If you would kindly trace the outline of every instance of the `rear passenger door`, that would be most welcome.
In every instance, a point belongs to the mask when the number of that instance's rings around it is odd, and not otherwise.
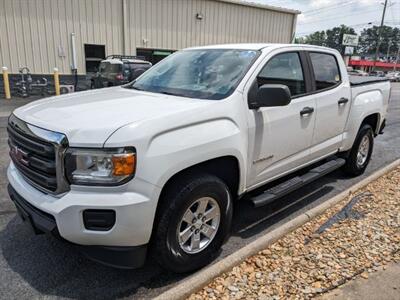
[[[311,71],[314,98],[316,101],[316,120],[314,133],[311,150],[311,157],[316,158],[336,152],[342,144],[343,137],[343,133],[349,112],[351,95],[350,94],[350,87],[347,81],[342,80],[343,75],[341,75],[338,58],[334,53],[328,52],[311,52],[307,52]]]

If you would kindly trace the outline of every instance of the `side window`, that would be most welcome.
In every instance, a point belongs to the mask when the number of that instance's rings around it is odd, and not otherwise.
[[[340,82],[341,78],[339,69],[337,61],[334,55],[323,53],[318,53],[313,52],[309,53],[311,60],[315,78],[316,88],[318,90],[325,89],[334,86]]]
[[[297,52],[292,52],[286,53],[279,54],[273,57],[264,67],[259,74],[257,78],[258,85],[259,87],[264,84],[282,84],[288,86],[290,90],[292,96],[303,94],[306,92],[305,85],[304,77],[299,55]]]

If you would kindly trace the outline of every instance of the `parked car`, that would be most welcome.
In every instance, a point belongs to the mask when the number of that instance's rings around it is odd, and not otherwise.
[[[372,71],[368,74],[371,76],[381,77],[385,77],[385,73],[382,71]]]
[[[368,76],[368,73],[364,71],[360,70],[351,70],[353,71],[349,71],[348,74],[354,76]]]
[[[28,220],[37,233],[50,232],[78,246],[95,261],[122,268],[135,268],[143,265],[150,244],[152,249],[150,259],[156,259],[163,267],[176,272],[193,271],[206,265],[214,259],[230,232],[235,201],[248,201],[257,207],[268,204],[282,196],[340,167],[351,176],[363,174],[370,160],[375,138],[384,128],[391,85],[385,78],[359,77],[349,79],[340,53],[333,49],[308,45],[254,44],[237,44],[191,48],[176,52],[150,69],[135,81],[125,86],[89,91],[40,100],[16,109],[9,119],[8,127],[11,162],[8,169],[9,193],[23,219]],[[267,183],[269,188],[259,192]]]
[[[98,88],[122,85],[134,80],[152,66],[150,62],[143,60],[139,59],[135,56],[111,55],[106,58],[106,60],[101,61],[98,72],[91,78],[91,88]]]
[[[389,72],[386,74],[386,78],[393,82],[399,82],[400,80],[400,72]]]

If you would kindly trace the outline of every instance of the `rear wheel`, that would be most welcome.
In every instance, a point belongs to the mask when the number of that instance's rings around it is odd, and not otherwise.
[[[353,176],[357,176],[362,174],[365,170],[369,163],[372,154],[374,141],[373,132],[372,128],[369,124],[364,124],[359,131],[355,141],[344,166],[344,171],[348,174]]]
[[[230,230],[232,215],[232,206],[230,193],[224,182],[212,175],[199,174],[175,182],[167,191],[161,204],[153,242],[155,247],[154,252],[159,263],[165,268],[175,272],[189,272],[200,268],[211,262],[217,255]]]

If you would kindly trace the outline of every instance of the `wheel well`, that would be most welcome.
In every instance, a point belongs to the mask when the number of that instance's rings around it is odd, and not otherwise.
[[[160,199],[162,198],[163,194],[168,188],[172,184],[181,178],[187,176],[191,176],[197,173],[205,173],[213,175],[221,179],[228,187],[230,191],[232,196],[235,197],[238,193],[239,182],[240,174],[239,167],[239,163],[236,157],[232,156],[225,156],[206,161],[189,167],[180,171],[171,177],[166,183],[163,187],[161,192]]]
[[[367,124],[371,126],[375,135],[376,135],[378,130],[379,114],[377,113],[369,115],[365,118],[364,119],[361,125]]]
[[[240,175],[239,163],[236,157],[232,156],[225,156],[206,161],[189,167],[180,171],[172,176],[164,185],[160,194],[159,200],[157,205],[156,214],[154,220],[155,223],[159,218],[159,215],[162,208],[167,203],[164,203],[166,193],[167,193],[175,182],[179,182],[183,178],[200,173],[205,173],[217,176],[219,178],[227,185],[234,200],[238,194],[238,189],[239,185]],[[152,236],[153,238],[156,227],[154,222],[153,226]]]

